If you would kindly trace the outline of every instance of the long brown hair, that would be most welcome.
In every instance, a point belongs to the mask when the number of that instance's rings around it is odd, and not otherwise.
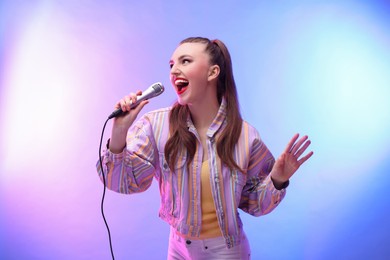
[[[218,77],[217,90],[217,97],[220,104],[224,97],[226,100],[227,123],[225,128],[222,132],[217,141],[217,153],[220,158],[229,168],[234,169],[241,170],[234,160],[233,155],[234,149],[241,133],[242,119],[239,108],[238,98],[233,74],[231,58],[228,49],[222,41],[218,40],[211,40],[201,37],[190,37],[180,42],[180,44],[187,43],[202,43],[206,45],[205,51],[209,54],[211,66],[217,64],[220,68],[220,73]],[[169,166],[173,171],[178,154],[184,152],[182,147],[185,147],[187,152],[187,166],[191,163],[194,157],[196,149],[196,137],[187,129],[187,121],[189,113],[189,109],[187,105],[180,105],[177,101],[170,112],[169,123],[170,137],[167,142],[164,149],[165,157]]]

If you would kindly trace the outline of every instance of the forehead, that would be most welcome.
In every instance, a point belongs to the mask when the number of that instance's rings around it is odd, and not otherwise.
[[[183,56],[193,56],[191,57],[200,56],[207,56],[207,54],[205,50],[206,48],[206,44],[202,43],[182,43],[184,44],[180,44],[175,50],[172,55],[171,60],[175,60],[178,59]]]

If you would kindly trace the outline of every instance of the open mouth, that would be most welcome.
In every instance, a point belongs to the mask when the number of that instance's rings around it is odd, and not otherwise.
[[[187,87],[188,87],[189,83],[188,81],[184,79],[179,78],[175,80],[175,84],[177,88],[177,93],[180,94],[181,94],[186,91]]]

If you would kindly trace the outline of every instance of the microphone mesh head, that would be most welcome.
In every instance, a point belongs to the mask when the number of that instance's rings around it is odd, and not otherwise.
[[[162,83],[158,82],[152,85],[152,86],[154,90],[155,96],[160,95],[163,91],[164,93],[164,87]]]

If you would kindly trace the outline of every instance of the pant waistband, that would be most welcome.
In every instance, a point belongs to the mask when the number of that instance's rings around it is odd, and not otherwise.
[[[211,238],[200,239],[195,237],[194,238],[188,237],[186,237],[177,232],[175,229],[171,228],[170,231],[172,238],[180,242],[188,244],[195,243],[217,243],[221,242],[225,243],[225,238],[222,236]]]

